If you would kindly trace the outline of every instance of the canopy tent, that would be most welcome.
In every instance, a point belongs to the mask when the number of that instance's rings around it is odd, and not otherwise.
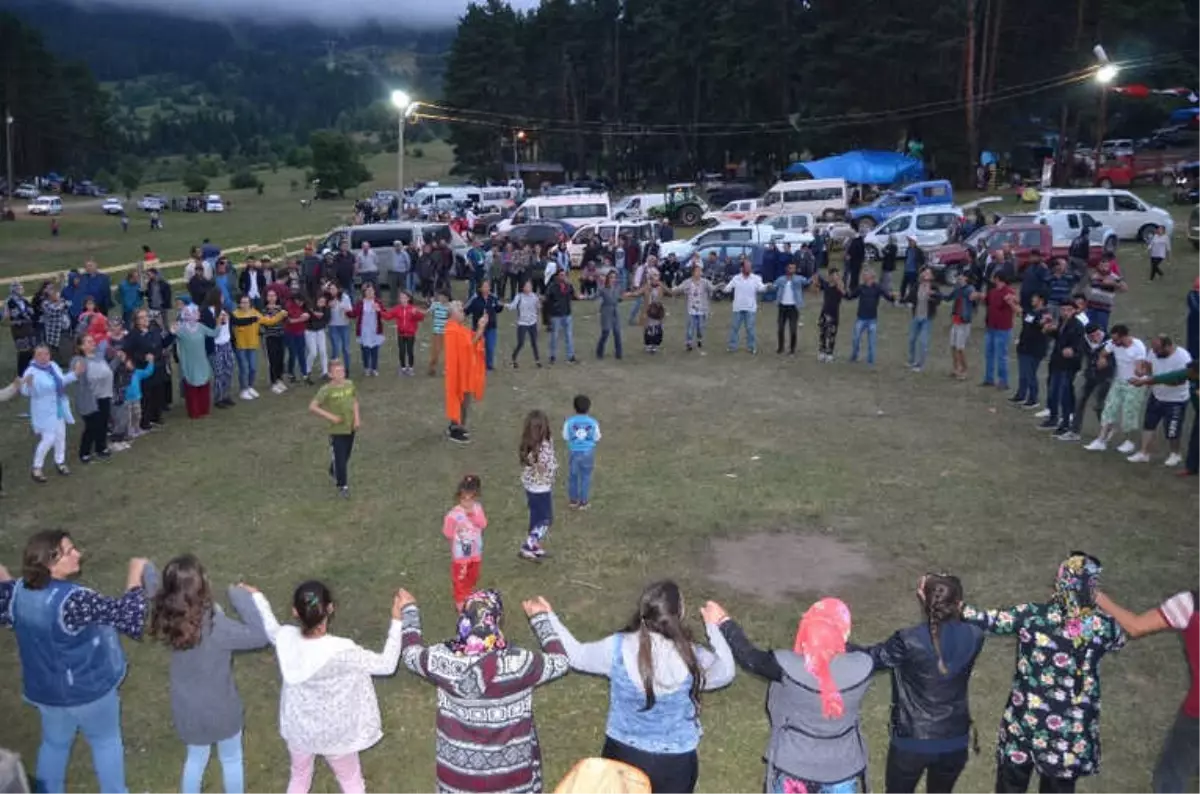
[[[926,174],[923,162],[900,153],[889,151],[857,150],[819,160],[793,163],[783,172],[788,176],[817,179],[830,178],[842,178],[851,183],[885,185],[902,184],[925,179]]]
[[[1168,122],[1173,125],[1189,125],[1196,126],[1197,120],[1200,116],[1200,109],[1196,108],[1181,108],[1172,112],[1168,118]]]

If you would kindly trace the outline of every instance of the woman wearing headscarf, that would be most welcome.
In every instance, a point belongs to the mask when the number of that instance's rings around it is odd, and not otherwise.
[[[542,792],[543,785],[541,751],[533,715],[532,697],[534,688],[564,676],[570,670],[566,653],[550,622],[549,605],[540,599],[522,604],[542,652],[531,651],[509,645],[503,633],[503,604],[499,593],[491,589],[473,593],[464,601],[454,638],[436,645],[424,646],[418,605],[408,602],[402,610],[403,664],[412,672],[437,686],[437,712],[436,775],[438,791],[475,792]]]
[[[468,409],[472,398],[479,401],[483,398],[486,381],[486,357],[482,338],[488,326],[488,317],[486,313],[481,316],[473,332],[467,325],[462,303],[454,300],[450,305],[450,316],[444,331],[445,370],[444,379],[445,410],[449,425],[447,432],[449,438],[459,443],[468,443],[470,439],[466,426]]]
[[[654,792],[693,792],[698,778],[698,746],[703,732],[700,719],[702,691],[719,689],[732,682],[736,669],[730,650],[715,623],[705,615],[706,630],[712,651],[694,643],[684,621],[684,601],[678,586],[670,580],[650,584],[643,590],[637,609],[624,630],[596,642],[580,643],[552,612],[551,625],[561,637],[574,670],[610,679],[610,702],[602,756],[635,766],[649,777]]]
[[[179,312],[179,321],[172,330],[176,338],[176,344],[182,375],[185,404],[189,418],[196,419],[207,415],[210,411],[212,370],[205,349],[205,340],[216,337],[219,331],[201,323],[199,309],[194,305],[187,305]],[[222,311],[217,320],[223,327],[228,321],[227,315]]]
[[[10,282],[9,295],[5,304],[4,315],[8,321],[17,355],[17,373],[24,373],[33,357],[33,352],[36,342],[36,329],[33,305],[24,296],[24,287],[19,281]]]
[[[996,635],[1018,635],[1018,645],[1011,693],[998,730],[996,792],[1026,792],[1033,772],[1038,771],[1040,792],[1074,792],[1078,778],[1098,773],[1100,764],[1099,718],[1100,714],[1099,662],[1107,652],[1121,649],[1127,636],[1113,618],[1097,609],[1094,601],[1102,568],[1099,560],[1083,552],[1073,552],[1058,568],[1052,597],[1046,602],[1022,603],[1009,608],[985,610],[966,605],[961,619]]]
[[[122,346],[127,358],[133,361],[136,368],[141,368],[148,361],[153,360],[155,365],[151,374],[142,384],[140,431],[146,431],[161,426],[164,407],[169,401],[171,387],[170,358],[165,352],[174,341],[174,337],[164,331],[157,321],[151,322],[150,310],[143,308],[135,311],[133,325],[123,341]]]
[[[766,792],[845,793],[866,791],[867,748],[860,724],[860,707],[870,683],[873,666],[870,654],[846,648],[851,629],[851,614],[846,604],[837,598],[824,598],[812,605],[801,617],[792,650],[767,651],[756,648],[720,605],[710,602],[704,607],[705,621],[718,623],[740,667],[768,680],[767,709],[771,731],[766,756]]]
[[[33,432],[40,438],[34,454],[31,476],[36,483],[43,483],[47,481],[43,474],[43,465],[47,454],[53,449],[55,466],[60,475],[69,475],[70,471],[66,464],[66,426],[74,423],[65,387],[75,382],[84,369],[84,362],[76,362],[72,371],[66,374],[52,361],[49,348],[43,345],[34,348],[32,361],[22,376],[21,394],[30,400],[30,418]]]

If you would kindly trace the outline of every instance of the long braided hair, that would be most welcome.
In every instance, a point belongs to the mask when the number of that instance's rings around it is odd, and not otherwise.
[[[938,671],[943,675],[948,675],[948,671],[942,656],[940,637],[941,625],[948,621],[960,619],[963,597],[963,587],[959,578],[948,574],[930,574],[925,577],[921,595],[927,622],[937,660]]]

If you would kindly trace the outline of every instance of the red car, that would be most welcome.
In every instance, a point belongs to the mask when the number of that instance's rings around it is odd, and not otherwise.
[[[986,226],[976,231],[964,241],[938,246],[927,251],[927,262],[929,267],[941,276],[946,283],[952,283],[958,271],[970,265],[971,259],[968,248],[973,248],[979,257],[1002,249],[1005,244],[1011,244],[1019,272],[1028,264],[1030,253],[1035,249],[1041,252],[1043,260],[1048,261],[1053,258],[1066,258],[1068,253],[1067,246],[1052,246],[1052,230],[1043,223],[1012,223]],[[1095,244],[1089,248],[1088,266],[1095,267],[1104,252],[1103,245]]]

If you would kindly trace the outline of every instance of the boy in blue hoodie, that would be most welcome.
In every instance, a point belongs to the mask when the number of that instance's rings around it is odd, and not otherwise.
[[[590,399],[584,395],[577,395],[573,402],[575,414],[566,420],[563,427],[563,438],[567,442],[569,453],[569,472],[568,487],[570,508],[588,509],[591,478],[594,467],[595,448],[601,437],[599,422],[589,415],[591,404]]]
[[[143,366],[137,367],[133,359],[129,358],[123,349],[118,349],[111,365],[114,372],[114,397],[112,411],[112,447],[116,452],[129,449],[131,440],[143,434],[139,429],[141,417],[142,382],[153,374],[155,367],[154,355],[148,354]]]

